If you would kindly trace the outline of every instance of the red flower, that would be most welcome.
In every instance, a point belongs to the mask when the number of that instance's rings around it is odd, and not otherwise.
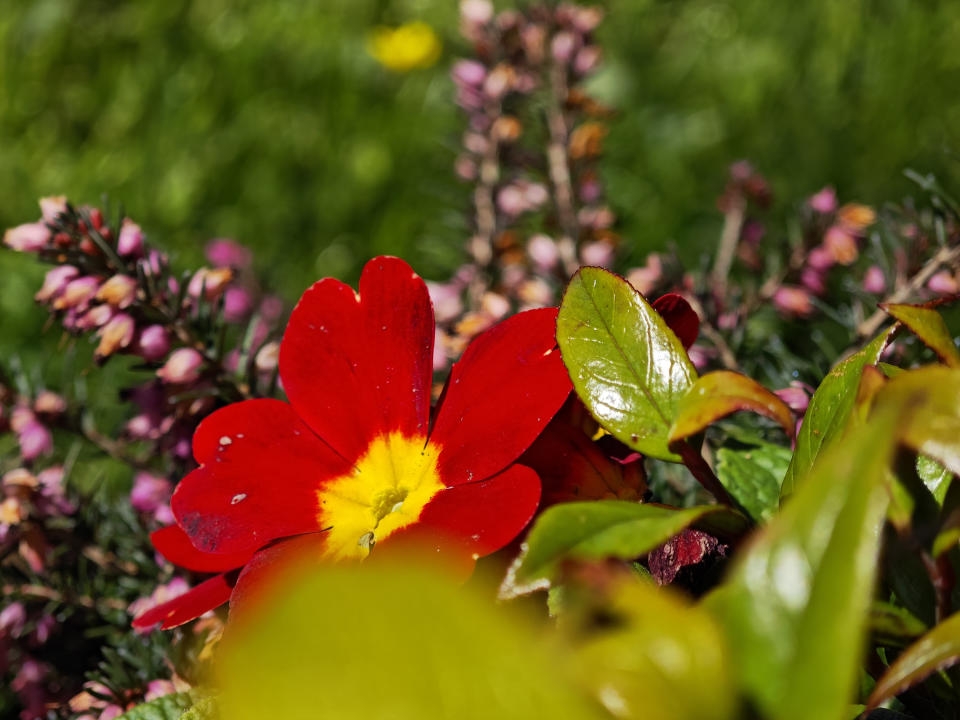
[[[563,403],[572,388],[555,343],[556,309],[533,310],[515,315],[475,338],[453,369],[433,419],[430,414],[434,319],[426,285],[404,261],[382,256],[369,262],[362,273],[359,293],[333,278],[322,279],[306,292],[292,314],[280,349],[279,372],[289,401],[252,400],[230,405],[209,416],[194,433],[193,452],[200,467],[180,482],[171,505],[183,536],[167,528],[157,548],[177,565],[220,572],[246,566],[243,572],[221,574],[135,620],[135,625],[173,627],[246,592],[260,572],[287,548],[306,545],[323,561],[360,560],[381,544],[400,545],[398,539],[427,541],[449,558],[466,563],[498,550],[515,538],[533,516],[540,498],[540,480],[531,469],[513,462],[526,450]],[[300,535],[298,542],[275,542]]]

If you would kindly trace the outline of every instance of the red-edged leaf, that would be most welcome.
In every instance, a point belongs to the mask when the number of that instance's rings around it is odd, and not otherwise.
[[[488,330],[476,338],[453,367],[430,439],[441,447],[438,467],[443,483],[453,485],[488,478],[511,464],[528,448],[559,409],[572,388],[556,346],[555,335],[556,308],[546,308],[519,313]]]
[[[669,434],[670,443],[685,439],[702,431],[710,424],[737,411],[749,410],[765,416],[780,424],[788,436],[792,437],[794,421],[792,412],[782,400],[755,381],[743,375],[729,371],[716,371],[698,378],[678,405],[675,419]]]
[[[948,329],[940,313],[928,306],[903,304],[881,304],[880,307],[891,316],[909,328],[914,334],[937,354],[943,362],[953,367],[960,367],[960,354]]]
[[[132,624],[136,628],[145,629],[161,623],[160,629],[170,629],[186,623],[227,602],[233,589],[233,584],[227,574],[219,574],[201,583],[185,593],[155,607],[135,618]]]
[[[342,475],[351,467],[303,423],[288,404],[276,400],[262,399],[235,403],[214,413],[202,422],[194,436],[194,453],[201,466],[181,481],[174,492],[171,505],[178,522],[198,549],[205,552],[232,553],[250,552],[277,538],[318,530],[318,500],[316,492],[325,480]]]
[[[208,553],[203,552],[194,547],[187,534],[178,525],[171,525],[155,531],[150,535],[154,548],[170,562],[182,568],[196,572],[209,573],[217,573],[239,568],[250,559],[252,553],[248,551],[230,554]]]
[[[366,264],[361,278],[359,295],[348,286],[332,278],[323,279],[306,291],[292,314],[280,350],[280,375],[286,392],[295,410],[315,432],[345,457],[352,460],[360,456],[374,438],[394,429],[410,435],[424,434],[427,428],[434,333],[433,311],[424,281],[401,259],[379,256]]]
[[[675,333],[685,349],[689,349],[694,343],[698,337],[700,322],[699,317],[690,305],[681,295],[674,293],[666,293],[650,304],[664,319],[669,328]]]

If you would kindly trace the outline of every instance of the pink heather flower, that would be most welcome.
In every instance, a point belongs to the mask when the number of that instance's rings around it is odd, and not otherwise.
[[[169,504],[164,504],[157,508],[157,510],[153,513],[153,517],[156,522],[161,525],[170,525],[175,523],[175,518],[172,512],[172,510]]]
[[[826,292],[826,286],[823,274],[811,267],[806,267],[801,274],[801,284],[813,293],[820,296]]]
[[[498,319],[502,318],[508,314],[510,310],[510,305],[509,300],[502,295],[492,292],[485,292],[481,299],[481,310],[491,317]]]
[[[53,438],[49,430],[39,421],[34,420],[28,423],[17,433],[21,456],[27,461],[31,461],[42,455],[47,455],[53,452]]]
[[[25,252],[37,252],[44,248],[50,239],[51,235],[50,231],[43,222],[37,222],[20,225],[7,230],[4,235],[4,244],[16,251]]]
[[[437,323],[445,323],[459,316],[463,309],[460,288],[452,283],[444,283],[428,282],[427,286],[434,309],[435,316]]]
[[[573,62],[573,68],[576,73],[580,75],[586,75],[591,72],[599,66],[602,56],[601,49],[595,45],[589,45],[581,49],[576,55]]]
[[[486,69],[484,65],[474,60],[459,60],[453,66],[451,73],[453,81],[459,85],[464,85],[470,87],[478,88],[482,87],[486,76]]]
[[[262,373],[269,373],[276,370],[278,363],[280,346],[279,342],[273,341],[265,344],[259,349],[255,357],[254,363],[257,370]]]
[[[138,257],[142,255],[143,251],[143,233],[140,226],[128,219],[124,219],[122,223],[117,242],[117,251],[119,255],[126,257]]]
[[[639,292],[644,296],[649,295],[660,281],[662,277],[663,268],[661,259],[658,254],[654,253],[648,256],[646,265],[629,271],[626,276],[627,281]]]
[[[191,297],[198,298],[202,291],[206,300],[211,301],[217,298],[224,290],[227,284],[232,280],[233,274],[230,268],[201,268],[194,274],[188,286],[187,292]]]
[[[59,214],[66,212],[67,206],[67,200],[65,196],[42,197],[39,201],[43,222],[53,224]]]
[[[176,688],[171,680],[154,680],[148,683],[145,695],[145,701],[149,702],[163,696],[177,692]]]
[[[554,296],[552,288],[543,280],[539,278],[531,278],[521,283],[517,291],[517,296],[527,308],[544,307],[551,305],[554,301]]]
[[[75,329],[85,331],[93,330],[102,327],[108,323],[115,314],[115,310],[110,305],[104,304],[95,306],[76,319],[73,325]]]
[[[30,636],[31,640],[38,645],[42,645],[46,643],[54,633],[59,624],[56,618],[51,615],[43,615],[38,619]]]
[[[124,312],[115,316],[99,330],[100,342],[95,351],[95,356],[100,359],[108,357],[118,351],[126,348],[132,343],[136,329],[135,322],[131,316]]]
[[[578,43],[576,38],[571,32],[561,31],[554,36],[551,42],[551,53],[555,61],[562,64],[568,63],[576,52]]]
[[[217,268],[223,268],[244,269],[250,267],[252,260],[252,252],[247,248],[231,239],[223,238],[217,238],[210,241],[205,248],[205,256],[212,265]]]
[[[268,295],[261,300],[259,308],[259,313],[266,322],[272,322],[279,319],[283,315],[284,306],[283,302],[277,295]]]
[[[26,608],[21,602],[12,602],[0,612],[0,636],[17,637],[21,634],[27,618]]]
[[[704,347],[696,344],[693,344],[688,350],[688,355],[692,364],[693,364],[698,371],[703,371],[707,366],[709,362],[709,357]]]
[[[466,154],[461,154],[456,158],[454,168],[458,177],[465,181],[471,181],[475,179],[477,175],[477,167],[475,162]]]
[[[62,414],[66,409],[66,402],[62,396],[49,390],[44,390],[38,393],[34,401],[34,411],[42,415],[55,416]]]
[[[834,258],[831,252],[821,245],[812,248],[808,255],[807,260],[809,267],[821,272],[829,269],[834,263]]]
[[[47,272],[42,286],[35,296],[35,300],[45,304],[61,294],[72,279],[76,278],[79,273],[78,268],[68,265],[64,265],[53,268]]]
[[[505,95],[510,89],[512,80],[512,74],[505,66],[498,66],[489,72],[484,83],[483,91],[486,96],[494,100],[499,99]]]
[[[121,274],[117,274],[107,280],[99,289],[96,295],[96,299],[104,301],[120,309],[124,309],[130,306],[136,297],[137,282],[134,278]]]
[[[554,268],[559,261],[559,251],[556,244],[553,239],[543,234],[537,234],[530,238],[527,245],[527,253],[534,265],[543,270],[550,270]]]
[[[614,256],[614,249],[610,244],[604,241],[589,242],[580,248],[580,259],[582,264],[591,266],[608,267],[612,264]]]
[[[100,282],[96,277],[84,276],[70,281],[60,295],[52,302],[55,310],[64,310],[72,308],[85,309],[90,300],[94,297],[100,286]]]
[[[114,720],[124,714],[124,709],[120,706],[112,703],[105,706],[98,716],[98,720]]]
[[[133,508],[140,512],[152,514],[161,506],[169,502],[173,489],[172,483],[166,478],[146,472],[138,472],[135,476],[130,496],[130,501]]]
[[[777,289],[772,298],[774,306],[783,313],[790,315],[805,316],[812,314],[814,308],[813,307],[810,294],[805,290],[801,288],[785,285]]]
[[[937,294],[944,295],[950,295],[958,293],[960,290],[957,280],[949,271],[943,270],[933,275],[930,279],[927,284],[928,289]]]
[[[203,362],[203,357],[199,352],[191,348],[182,348],[173,352],[162,367],[157,371],[157,375],[165,382],[175,384],[191,383],[199,378]]]
[[[786,388],[774,391],[781,400],[797,414],[802,416],[806,411],[809,404],[810,394],[808,390],[804,384],[794,381]]]
[[[528,183],[524,189],[524,198],[531,208],[538,208],[545,204],[549,198],[547,187],[540,183]]]
[[[507,185],[498,192],[496,200],[497,205],[501,212],[509,216],[517,216],[529,209],[529,205],[524,192],[517,185]]]
[[[20,433],[26,428],[29,423],[36,422],[36,416],[30,408],[23,405],[14,408],[11,415],[10,424],[12,430],[16,433]]]
[[[136,348],[139,355],[145,359],[152,362],[160,359],[166,356],[170,348],[170,343],[167,331],[162,325],[155,324],[149,326],[142,330],[138,339]]]
[[[828,186],[819,191],[808,199],[808,204],[810,208],[819,213],[824,214],[833,213],[837,208],[837,198],[834,188]]]
[[[492,20],[494,12],[493,4],[488,0],[461,0],[460,5],[460,17],[466,23],[472,25],[484,25]]]
[[[239,287],[228,287],[225,293],[224,302],[224,317],[227,321],[233,323],[239,322],[248,317],[253,307],[253,300],[250,292],[247,288]]]
[[[863,279],[863,286],[864,290],[870,293],[878,295],[883,294],[886,289],[886,280],[882,269],[876,265],[872,265],[867,270]]]
[[[831,226],[827,231],[824,238],[823,244],[835,262],[844,265],[849,265],[856,261],[858,254],[856,238],[851,234],[839,226]]]

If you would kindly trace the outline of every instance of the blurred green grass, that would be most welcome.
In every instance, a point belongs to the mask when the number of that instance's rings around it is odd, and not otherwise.
[[[253,247],[264,280],[291,301],[314,279],[331,274],[354,280],[366,257],[385,252],[402,255],[427,276],[439,277],[457,265],[468,229],[469,189],[455,180],[451,169],[463,123],[446,73],[452,60],[466,51],[457,35],[456,4],[447,0],[275,0],[269,3],[231,0],[6,0],[0,9],[0,225],[6,227],[36,218],[36,197],[63,192],[78,202],[118,201],[183,268],[202,262],[202,245],[213,236],[230,236]],[[773,4],[759,0],[607,0],[608,16],[600,32],[607,63],[591,89],[616,110],[602,168],[633,261],[672,241],[691,260],[715,239],[721,221],[713,206],[730,161],[748,157],[771,179],[781,208],[830,182],[843,196],[875,203],[910,191],[900,172],[907,164],[956,178],[956,164],[943,150],[959,143],[960,11],[954,2],[896,0],[813,0],[800,4]],[[0,251],[0,354],[37,351],[44,314],[28,302],[43,272],[26,258]],[[365,34],[378,23],[396,24],[423,18],[444,38],[444,55],[435,67],[398,76],[380,67],[365,51]]]

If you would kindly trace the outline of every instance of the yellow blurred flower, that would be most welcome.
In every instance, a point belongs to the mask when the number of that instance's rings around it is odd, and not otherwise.
[[[395,72],[408,72],[415,69],[431,67],[439,58],[442,46],[439,38],[430,25],[418,21],[404,24],[395,28],[381,26],[374,28],[368,39],[368,49],[371,55],[386,68]]]

